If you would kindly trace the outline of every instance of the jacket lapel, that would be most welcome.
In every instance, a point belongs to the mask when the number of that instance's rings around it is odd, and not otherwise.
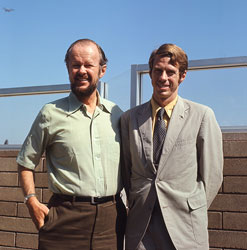
[[[144,153],[145,155],[146,161],[152,163],[147,165],[153,166],[153,171],[156,172],[156,170],[153,164],[152,165],[153,160],[152,151],[152,112],[151,105],[150,101],[146,103],[141,106],[137,115],[137,121],[141,139],[142,144]]]
[[[189,108],[185,103],[181,97],[178,97],[178,99],[177,103],[174,108],[169,125],[166,136],[162,151],[161,157],[160,158],[158,170],[158,174],[165,169],[165,164],[172,149],[177,140],[177,138],[184,125],[187,116],[187,112]]]

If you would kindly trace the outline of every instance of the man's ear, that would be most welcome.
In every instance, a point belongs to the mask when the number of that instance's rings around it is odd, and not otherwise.
[[[106,71],[107,67],[106,63],[105,65],[101,66],[100,74],[99,76],[101,79],[104,75]]]
[[[180,77],[179,84],[183,82],[186,76],[187,72],[186,69],[181,75]]]

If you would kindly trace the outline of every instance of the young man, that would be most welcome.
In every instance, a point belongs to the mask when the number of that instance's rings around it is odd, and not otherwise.
[[[164,44],[152,53],[149,60],[150,73],[153,89],[153,94],[151,100],[124,113],[121,118],[122,144],[124,165],[123,169],[124,183],[128,199],[129,209],[126,230],[126,250],[172,250],[176,249],[185,250],[204,250],[209,249],[207,225],[207,210],[217,193],[222,183],[222,176],[223,160],[221,131],[217,123],[213,112],[209,107],[186,100],[178,96],[179,86],[186,77],[188,62],[187,56],[183,50],[174,44]]]
[[[39,231],[39,250],[65,249],[111,250],[122,249],[126,214],[125,208],[119,195],[121,190],[120,169],[120,144],[119,121],[122,112],[117,105],[100,97],[97,91],[98,80],[105,74],[107,60],[101,47],[91,40],[83,39],[73,43],[67,51],[65,58],[72,90],[69,96],[45,105],[37,116],[17,158],[20,170],[20,176],[26,203],[34,223]],[[54,193],[49,202],[48,207],[40,202],[35,195],[34,175],[33,170],[38,164],[44,152],[46,153],[46,159],[48,174],[49,189]]]

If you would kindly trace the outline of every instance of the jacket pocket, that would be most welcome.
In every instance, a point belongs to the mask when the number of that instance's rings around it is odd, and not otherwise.
[[[191,221],[192,226],[194,235],[196,242],[200,244],[204,243],[208,241],[208,232],[207,228],[208,224],[207,211],[207,204],[205,194],[198,194],[196,195],[188,198],[187,202],[188,204]]]

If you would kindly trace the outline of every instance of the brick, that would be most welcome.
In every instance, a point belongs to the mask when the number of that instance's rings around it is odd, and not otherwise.
[[[220,212],[210,212],[209,210],[208,215],[208,228],[213,229],[222,229],[222,213]]]
[[[17,233],[16,242],[16,246],[19,247],[29,248],[36,249],[38,248],[38,235],[36,234],[29,234]]]
[[[16,159],[14,158],[0,158],[0,172],[3,171],[16,172],[17,170],[17,166]]]
[[[222,189],[223,191],[222,186],[222,184],[218,192],[218,193],[222,193]]]
[[[0,232],[0,244],[3,246],[15,246],[15,233],[7,232]]]
[[[247,230],[247,213],[234,213],[224,212],[223,215],[223,228],[229,230]]]
[[[0,216],[0,230],[4,231],[19,232],[36,233],[37,231],[31,219],[27,218],[8,217]]]
[[[16,173],[6,173],[0,172],[0,186],[18,186],[18,174]]]
[[[0,155],[1,159],[3,157],[11,157],[16,158],[17,154],[18,154],[19,150],[12,150],[8,149],[6,150],[0,150]]]
[[[218,211],[233,212],[247,212],[247,195],[235,194],[218,194],[214,200],[210,207],[210,210]]]
[[[23,194],[21,188],[4,187],[0,187],[0,194],[1,200],[6,201],[23,201]]]
[[[247,157],[247,141],[224,141],[223,144],[223,148],[224,156],[227,157]]]
[[[236,175],[247,176],[247,158],[225,158],[224,161],[224,176],[231,175]]]
[[[245,132],[238,133],[240,132],[227,133],[223,132],[223,141],[247,141],[247,133]]]
[[[6,201],[12,201],[23,202],[23,193],[21,188],[5,187],[0,187],[0,194],[1,200]],[[41,197],[41,189],[36,189],[36,193],[39,198]]]
[[[224,180],[223,189],[224,193],[246,193],[247,195],[247,176],[245,177],[239,177],[233,176],[235,177],[229,176],[225,177],[224,176]]]
[[[0,202],[0,215],[9,216],[16,216],[17,214],[17,203],[15,202]]]
[[[35,169],[35,172],[43,172],[43,158],[42,158],[39,163]]]
[[[43,162],[43,172],[47,172],[47,168],[46,159],[44,159]]]
[[[18,207],[17,214],[18,217],[30,218],[29,212],[27,206],[23,203],[18,203]]]
[[[38,187],[47,187],[48,185],[48,178],[47,173],[35,173],[35,186]]]
[[[0,245],[0,250],[29,250],[31,249],[21,248],[9,247],[5,246],[7,247],[1,247]]]
[[[209,230],[209,238],[210,246],[213,247],[227,248],[242,249],[247,249],[247,232],[226,231],[214,230]]]
[[[48,189],[43,189],[42,193],[43,191],[43,198],[42,202],[44,203],[48,203],[49,200],[52,195],[52,192]]]

